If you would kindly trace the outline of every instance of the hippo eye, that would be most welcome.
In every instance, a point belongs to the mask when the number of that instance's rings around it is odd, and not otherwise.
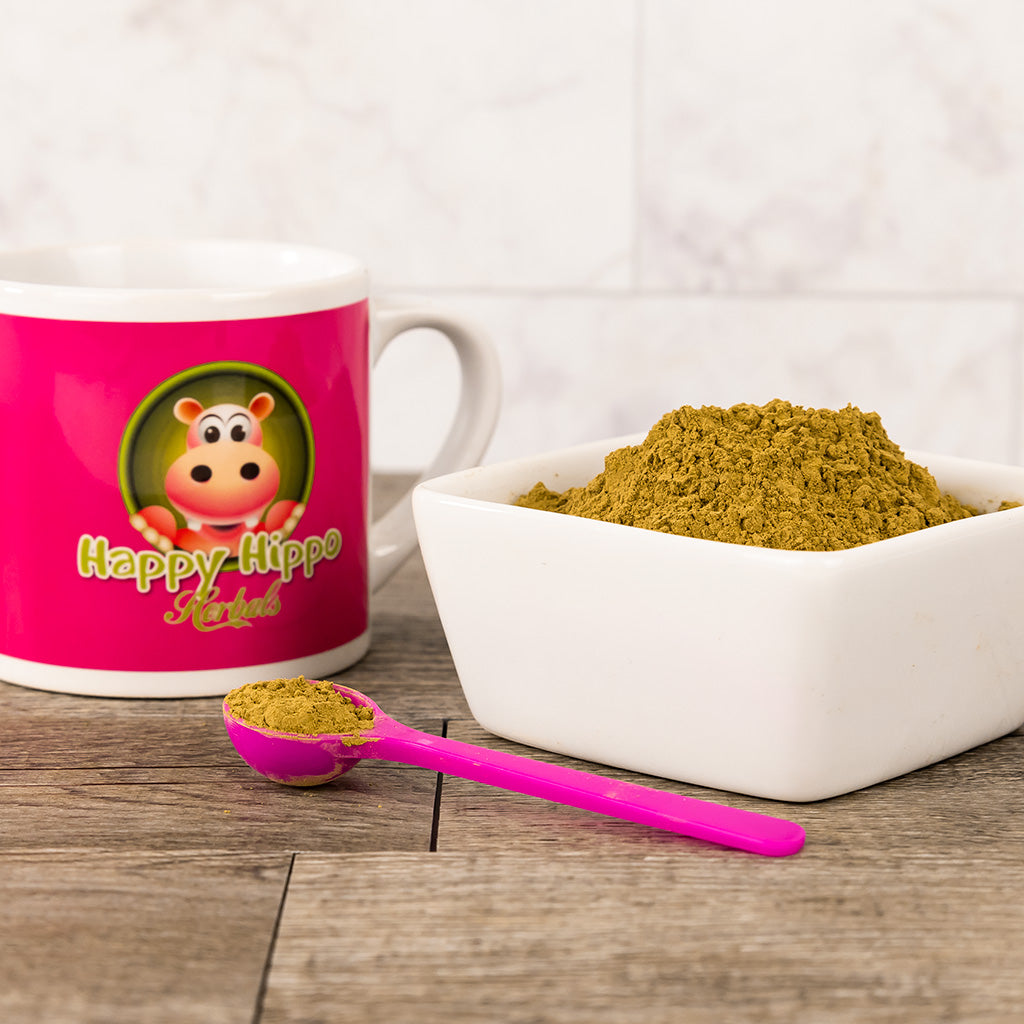
[[[231,440],[237,442],[243,442],[249,439],[252,431],[252,425],[249,417],[241,413],[237,413],[229,418],[227,425],[228,433]]]
[[[225,429],[225,425],[222,419],[215,414],[210,413],[203,416],[198,423],[198,432],[203,443],[212,444],[216,443],[221,440],[222,434]]]

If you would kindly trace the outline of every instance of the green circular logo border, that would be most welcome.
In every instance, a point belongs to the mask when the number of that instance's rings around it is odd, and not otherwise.
[[[136,514],[141,509],[131,482],[130,465],[137,435],[154,408],[164,400],[168,393],[195,381],[217,376],[243,376],[262,381],[280,392],[290,403],[299,423],[306,445],[308,456],[300,503],[308,502],[314,475],[315,451],[312,425],[305,407],[295,389],[276,373],[257,364],[234,361],[218,361],[189,368],[165,380],[150,392],[137,407],[125,425],[118,456],[118,483],[122,498],[130,515]]]

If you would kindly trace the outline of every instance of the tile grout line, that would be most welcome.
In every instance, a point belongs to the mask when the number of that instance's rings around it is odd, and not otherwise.
[[[633,55],[633,71],[631,105],[633,121],[632,130],[632,235],[630,249],[629,290],[634,295],[640,292],[643,278],[643,246],[644,144],[645,140],[644,109],[644,100],[645,14],[645,0],[635,0],[633,25],[634,35],[632,51]]]
[[[1012,358],[1012,370],[1010,386],[1009,402],[1013,413],[1012,418],[1011,457],[1018,465],[1024,457],[1024,301],[1018,298],[1016,304],[1016,325]]]
[[[285,878],[278,910],[271,933],[266,957],[255,1001],[252,1024],[259,1024],[263,1015],[263,1009],[278,936],[290,885],[290,881],[294,867],[297,854],[293,852],[290,857],[287,873]]]
[[[890,290],[868,287],[845,290],[838,288],[793,288],[751,287],[720,289],[695,288],[686,286],[644,286],[632,283],[621,287],[572,286],[568,285],[542,286],[530,284],[500,286],[479,284],[453,285],[392,285],[387,291],[413,294],[424,297],[454,297],[490,300],[585,300],[630,302],[640,300],[703,302],[750,302],[887,303],[1018,303],[1024,296],[1019,290],[994,288],[960,289],[895,288]]]

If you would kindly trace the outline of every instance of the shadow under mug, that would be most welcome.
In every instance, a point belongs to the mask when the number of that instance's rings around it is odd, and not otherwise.
[[[370,306],[367,270],[357,258],[328,250],[275,242],[196,240],[65,246],[0,254],[0,679],[40,689],[105,696],[170,697],[218,695],[255,678],[332,675],[356,662],[369,648],[369,597],[417,545],[408,493],[377,522],[370,511],[369,386],[372,367],[392,338],[414,328],[432,328],[447,336],[458,357],[463,382],[451,430],[421,479],[477,464],[496,427],[501,379],[495,350],[480,332],[452,314],[424,305]]]

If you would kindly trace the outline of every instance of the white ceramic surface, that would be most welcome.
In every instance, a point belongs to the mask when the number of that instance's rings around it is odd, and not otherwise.
[[[996,461],[1024,462],[1024,234],[1019,227],[1024,206],[1024,5],[1015,0],[931,0],[927,3],[655,0],[471,0],[220,3],[173,0],[49,0],[4,4],[0,59],[4,144],[0,149],[0,248],[130,235],[260,237],[354,250],[366,259],[376,288],[419,295],[471,314],[496,342],[506,374],[502,414],[488,462],[640,429],[681,403],[725,405],[782,398],[805,405],[878,411],[893,436],[916,448]],[[375,375],[371,438],[378,469],[421,471],[442,442],[459,381],[447,344],[389,348],[387,373]]]
[[[644,773],[779,800],[810,802],[878,783],[1005,735],[1024,723],[1024,507],[953,523],[841,552],[788,552],[693,539],[513,506],[508,502],[540,480],[556,490],[584,483],[602,469],[604,454],[641,436],[629,436],[452,474],[419,484],[412,501],[426,568],[464,692],[475,717],[488,730],[521,743]],[[929,467],[943,488],[978,508],[993,509],[1002,499],[1024,501],[1024,469],[909,451],[907,456]]]

